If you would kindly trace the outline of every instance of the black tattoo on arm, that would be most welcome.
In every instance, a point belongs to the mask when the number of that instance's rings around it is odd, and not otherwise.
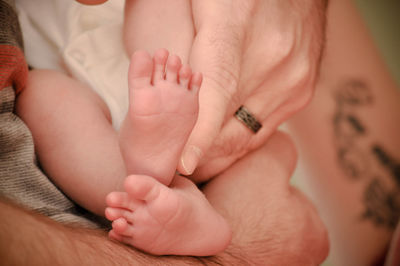
[[[386,188],[379,178],[374,178],[367,186],[366,190],[364,194],[364,201],[366,206],[364,213],[362,214],[363,218],[371,220],[375,224],[379,226],[385,226],[391,229],[395,228],[399,219],[400,203],[398,195],[399,191],[395,189]]]
[[[391,155],[386,150],[383,146],[378,144],[369,133],[368,128],[359,117],[360,112],[365,108],[374,108],[374,100],[371,91],[366,83],[357,79],[351,79],[339,85],[335,95],[336,108],[333,119],[333,124],[338,163],[346,175],[355,182],[363,182],[365,185],[365,190],[363,196],[364,209],[359,217],[366,219],[372,222],[377,226],[382,226],[391,230],[395,228],[399,220],[400,212],[400,163]],[[384,170],[382,171],[378,170],[372,166],[375,162]]]
[[[398,163],[388,154],[385,151],[381,146],[377,145],[373,145],[372,147],[372,151],[382,165],[387,169],[394,179],[399,187],[400,187],[400,164]]]

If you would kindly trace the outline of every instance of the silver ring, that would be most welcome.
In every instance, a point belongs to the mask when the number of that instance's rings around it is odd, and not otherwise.
[[[238,110],[235,112],[234,116],[240,121],[248,128],[254,133],[257,133],[262,126],[262,125],[244,106],[240,106]]]

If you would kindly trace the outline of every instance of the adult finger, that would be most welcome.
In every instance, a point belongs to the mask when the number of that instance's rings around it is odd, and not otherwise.
[[[219,133],[226,115],[226,111],[234,96],[236,94],[240,68],[242,40],[234,30],[221,29],[217,27],[204,27],[198,34],[195,39],[192,49],[190,63],[193,69],[203,74],[203,83],[199,95],[199,113],[197,122],[185,147],[180,161],[178,165],[178,171],[187,175],[192,174],[203,154],[205,154]]]

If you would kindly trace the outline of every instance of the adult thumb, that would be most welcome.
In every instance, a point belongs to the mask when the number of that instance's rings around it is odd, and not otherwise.
[[[209,30],[199,31],[194,42],[190,59],[190,63],[194,71],[202,72],[203,76],[203,82],[199,94],[199,113],[197,121],[193,130],[184,149],[177,168],[180,173],[187,175],[192,174],[201,159],[207,152],[212,144],[219,134],[227,113],[227,110],[231,103],[232,99],[237,91],[241,58],[241,39],[234,36],[232,31],[217,32],[218,28],[209,28]]]

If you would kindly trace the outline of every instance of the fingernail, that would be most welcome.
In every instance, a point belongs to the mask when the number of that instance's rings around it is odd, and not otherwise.
[[[188,175],[192,174],[197,166],[197,165],[199,161],[202,156],[202,152],[201,151],[198,147],[194,146],[189,146],[184,152],[181,158],[182,167],[183,167],[186,173],[184,174]]]

